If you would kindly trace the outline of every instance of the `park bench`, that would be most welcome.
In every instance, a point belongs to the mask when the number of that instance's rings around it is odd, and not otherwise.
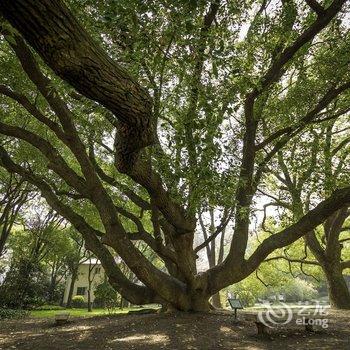
[[[266,324],[266,323],[261,322],[258,318],[255,320],[255,324],[257,328],[258,335],[263,335],[268,334],[268,328],[272,328],[273,328],[274,325],[272,324],[268,327]],[[309,332],[313,332],[314,330],[313,326],[315,323],[315,319],[311,318],[304,318],[303,321],[304,321],[302,325],[305,327],[305,331]]]
[[[55,315],[55,325],[63,325],[68,323],[70,315],[70,313],[59,313]]]
[[[237,321],[237,310],[239,309],[243,309],[243,307],[241,301],[238,299],[229,298],[228,301],[232,310],[234,310],[235,321],[236,319]]]
[[[158,309],[152,308],[142,308],[144,309],[134,310],[130,310],[129,309],[128,314],[154,314],[158,312]]]

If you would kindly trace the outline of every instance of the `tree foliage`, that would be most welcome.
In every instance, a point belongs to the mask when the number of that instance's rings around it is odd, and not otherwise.
[[[314,198],[308,209],[276,233],[268,237],[249,255],[250,223],[262,194],[273,174],[283,172],[283,164],[278,163],[279,155],[287,150],[293,139],[309,143],[314,125],[321,126],[340,117],[348,124],[350,78],[349,73],[349,28],[344,15],[349,5],[343,0],[322,3],[294,1],[271,2],[219,1],[141,2],[137,1],[99,2],[71,0],[68,7],[60,1],[13,1],[1,1],[0,10],[4,18],[1,23],[1,83],[0,165],[38,188],[50,206],[75,227],[83,236],[87,247],[100,259],[114,288],[134,303],[158,302],[183,310],[209,310],[208,298],[223,288],[248,276],[276,249],[289,245],[321,224],[350,201],[349,180],[339,182],[339,189]],[[197,252],[212,241],[196,249],[194,239],[199,214],[221,211],[221,229],[230,223],[234,228],[229,250],[220,264],[199,274],[196,264]],[[115,252],[143,285],[130,280],[115,262]],[[140,250],[135,240],[144,242],[159,258],[151,259]]]

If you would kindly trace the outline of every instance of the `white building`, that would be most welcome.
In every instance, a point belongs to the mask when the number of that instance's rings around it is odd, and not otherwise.
[[[105,272],[99,260],[92,258],[81,262],[78,269],[78,275],[76,280],[74,286],[72,297],[79,295],[84,296],[85,302],[89,301],[88,300],[89,276],[89,270],[91,271],[90,275],[91,285],[91,301],[93,302],[95,298],[94,292],[95,292],[97,285],[101,284],[105,279]],[[63,302],[64,306],[67,303],[70,287],[72,281],[70,275],[66,281]]]

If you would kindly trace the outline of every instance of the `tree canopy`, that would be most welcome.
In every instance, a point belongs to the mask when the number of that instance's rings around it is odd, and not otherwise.
[[[349,5],[346,0],[261,2],[239,1],[136,1],[101,2],[72,0],[65,4],[59,0],[5,0],[0,3],[1,22],[0,115],[0,165],[10,173],[15,174],[38,189],[51,207],[80,232],[87,248],[101,260],[112,286],[133,303],[157,302],[181,310],[209,310],[208,298],[220,290],[247,277],[276,249],[287,246],[315,229],[332,215],[350,205],[350,187],[348,178],[338,174],[336,185],[324,192],[315,191],[307,209],[265,239],[255,249],[250,249],[251,222],[274,175],[283,176],[285,166],[279,159],[293,153],[293,146],[303,145],[298,156],[302,163],[304,151],[312,142],[314,133],[321,132],[330,123],[349,125],[350,92],[349,59],[350,43],[349,20],[346,15]],[[233,231],[229,249],[218,264],[200,272],[196,262],[200,250],[219,237],[227,225],[232,225]],[[198,247],[194,247],[194,236],[200,226],[199,217],[207,218],[211,210],[219,217],[210,236]],[[331,166],[347,162],[349,144],[344,130],[336,135],[342,154]],[[130,280],[116,264],[113,254],[118,254],[142,285]],[[135,241],[142,241],[160,257],[155,260],[144,254]],[[298,176],[299,164],[291,168],[292,176]],[[316,149],[312,159],[319,159],[322,150]]]

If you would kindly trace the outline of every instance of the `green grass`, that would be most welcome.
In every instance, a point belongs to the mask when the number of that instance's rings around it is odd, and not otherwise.
[[[93,311],[92,312],[88,312],[86,308],[82,309],[73,309],[51,310],[34,310],[30,312],[30,317],[39,318],[51,318],[55,317],[56,314],[61,313],[70,313],[71,318],[72,317],[89,317],[96,316],[109,315],[108,310],[104,309],[93,309]],[[126,313],[131,310],[139,310],[140,308],[135,307],[137,308],[130,308],[118,309],[112,314],[122,314]]]

